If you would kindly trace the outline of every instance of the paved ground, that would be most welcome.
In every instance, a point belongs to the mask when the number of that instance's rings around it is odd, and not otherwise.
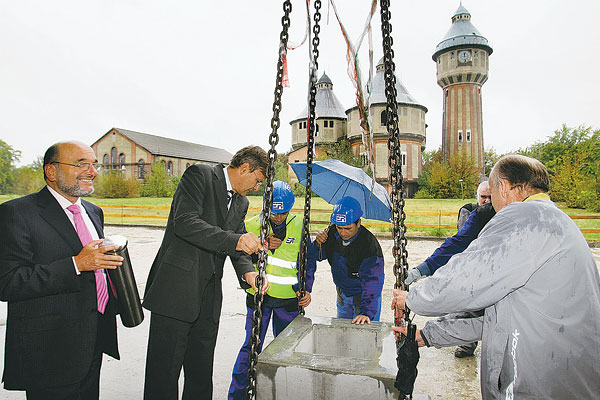
[[[426,393],[433,399],[477,399],[481,398],[479,386],[479,348],[474,359],[456,359],[453,355],[453,348],[442,349],[422,348],[415,393]],[[140,326],[132,328],[119,327],[119,341],[122,360],[118,361],[105,356],[101,379],[101,398],[108,400],[129,400],[142,398],[145,357],[148,333],[149,314],[146,310],[146,318]],[[245,294],[239,289],[231,265],[227,262],[223,280],[224,300],[218,341],[215,356],[214,399],[225,399],[229,384],[232,367],[244,337],[245,303]],[[106,235],[122,234],[130,239],[129,249],[140,293],[143,293],[148,272],[163,235],[163,230],[139,228],[106,227]],[[327,263],[323,262],[318,265],[313,293],[313,302],[307,309],[307,315],[335,316],[335,289]],[[382,321],[392,322],[393,318],[388,306],[391,302],[391,295],[394,279],[392,269],[391,251],[392,241],[383,239],[381,243],[386,259],[386,278],[383,300]],[[442,241],[408,240],[409,265],[415,266],[434,251]],[[6,313],[6,303],[0,303],[0,342],[4,343]],[[0,399],[7,400],[25,399],[24,392],[10,392],[0,388]],[[600,249],[592,250],[600,268]],[[422,326],[427,319],[416,317],[417,326]],[[4,346],[0,345],[0,358],[3,358]],[[271,335],[266,342],[273,340]]]

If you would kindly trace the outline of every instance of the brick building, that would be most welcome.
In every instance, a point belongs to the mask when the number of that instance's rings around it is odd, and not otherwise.
[[[156,162],[163,162],[169,174],[174,176],[182,175],[186,168],[193,164],[200,163],[210,165],[221,163],[227,164],[234,155],[222,149],[133,131],[118,128],[112,128],[91,145],[100,162],[109,170],[119,170],[128,178],[144,179],[150,173],[152,164]]]

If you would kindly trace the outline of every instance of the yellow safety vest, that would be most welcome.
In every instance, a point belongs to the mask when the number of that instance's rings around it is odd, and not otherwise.
[[[287,225],[286,232],[286,236],[282,241],[281,246],[274,251],[268,250],[267,266],[265,270],[270,287],[267,293],[269,296],[277,298],[295,298],[296,294],[291,285],[298,284],[297,271],[297,259],[300,248],[302,229],[302,220],[290,214],[286,220]],[[260,236],[260,214],[246,221],[245,225],[248,232],[252,232]],[[251,288],[246,291],[251,294],[256,293]],[[255,270],[258,271],[256,264],[254,264]]]

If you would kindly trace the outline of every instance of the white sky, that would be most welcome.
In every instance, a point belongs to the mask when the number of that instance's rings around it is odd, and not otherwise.
[[[282,1],[116,0],[0,0],[0,138],[22,152],[21,165],[30,163],[55,141],[77,139],[91,144],[114,126],[219,147],[233,153],[245,145],[256,144],[268,148]],[[600,82],[598,78],[600,26],[600,1],[578,1],[546,0],[508,1],[464,0],[463,4],[471,13],[473,23],[492,45],[489,80],[483,87],[484,144],[502,154],[547,138],[564,123],[572,127],[582,124],[600,128]],[[430,56],[451,25],[451,17],[459,4],[459,0],[394,0],[391,9],[397,75],[416,99],[427,108],[427,150],[437,149],[441,145],[442,91],[436,84],[435,65]],[[319,66],[333,80],[335,93],[346,109],[354,105],[353,87],[346,73],[345,46],[331,9],[327,25],[328,3],[324,0]],[[289,87],[284,91],[278,152],[287,152],[291,146],[290,123],[305,107],[308,75],[307,45],[289,53]],[[353,40],[359,36],[368,12],[369,0],[336,0],[338,10]],[[304,32],[305,10],[304,1],[293,0],[291,40],[297,43]],[[374,19],[375,63],[382,55],[379,8]],[[365,53],[361,59],[364,74],[369,70]]]

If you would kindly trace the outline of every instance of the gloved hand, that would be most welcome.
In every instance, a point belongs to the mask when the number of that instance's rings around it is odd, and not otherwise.
[[[414,268],[409,269],[407,273],[407,277],[405,278],[404,283],[405,285],[409,285],[415,282],[416,282],[422,278],[422,274],[418,268],[414,267]]]

